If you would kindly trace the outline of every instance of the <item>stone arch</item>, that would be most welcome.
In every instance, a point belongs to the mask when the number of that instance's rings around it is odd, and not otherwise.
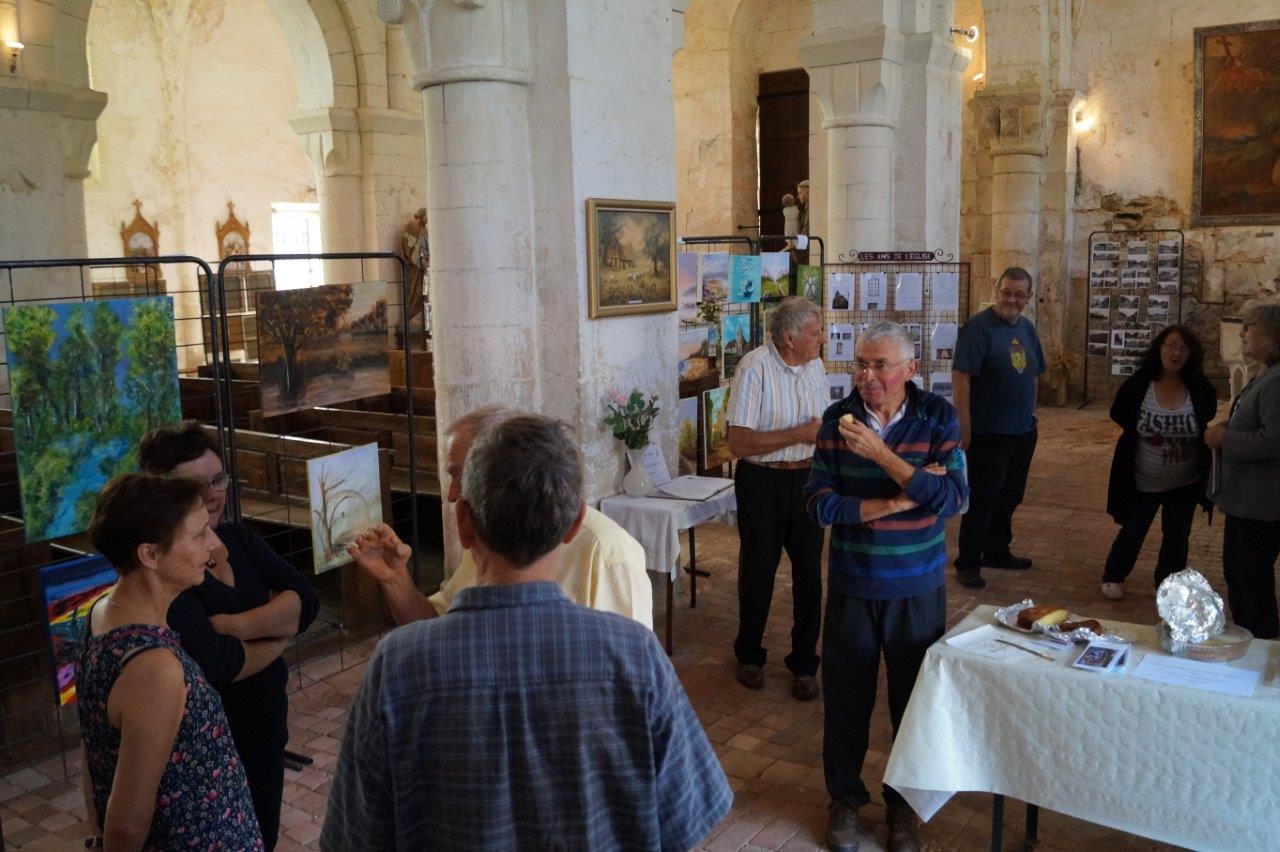
[[[267,0],[269,7],[281,25],[292,58],[298,87],[299,109],[353,108],[358,105],[357,75],[354,49],[338,0]]]

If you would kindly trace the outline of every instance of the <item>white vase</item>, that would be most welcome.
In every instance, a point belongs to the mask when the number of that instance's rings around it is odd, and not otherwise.
[[[644,449],[627,449],[626,453],[628,461],[629,469],[623,480],[623,489],[626,494],[633,496],[647,496],[654,488],[654,484],[642,465]]]

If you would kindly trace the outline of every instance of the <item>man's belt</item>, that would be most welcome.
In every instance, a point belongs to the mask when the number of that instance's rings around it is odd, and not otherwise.
[[[747,459],[748,463],[768,468],[782,470],[791,470],[806,469],[812,467],[812,458],[795,461],[756,461]]]

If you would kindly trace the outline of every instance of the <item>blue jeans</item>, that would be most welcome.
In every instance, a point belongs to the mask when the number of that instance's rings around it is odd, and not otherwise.
[[[829,589],[823,631],[822,672],[824,706],[823,764],[827,788],[832,801],[843,801],[855,809],[871,801],[860,775],[868,746],[869,727],[876,696],[880,655],[884,655],[887,678],[889,711],[895,737],[927,649],[944,634],[946,611],[945,586],[918,596],[885,600],[871,600],[846,596]],[[886,784],[883,791],[886,804],[902,803],[902,797]]]

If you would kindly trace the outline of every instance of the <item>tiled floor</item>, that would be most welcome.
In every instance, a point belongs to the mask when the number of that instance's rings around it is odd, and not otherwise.
[[[687,585],[677,599],[674,663],[736,790],[735,808],[704,845],[708,849],[813,849],[821,845],[826,815],[821,762],[821,702],[801,703],[789,698],[789,680],[779,661],[767,666],[765,690],[751,693],[736,685],[731,645],[736,626],[736,535],[730,527],[710,526],[699,531],[699,564],[713,576],[699,581],[698,609],[688,609]],[[1156,620],[1151,575],[1159,535],[1154,530],[1122,603],[1105,601],[1097,591],[1101,567],[1116,528],[1104,511],[1107,472],[1116,431],[1102,410],[1043,410],[1040,441],[1025,504],[1016,517],[1015,550],[1036,560],[1028,572],[985,571],[989,586],[976,594],[949,582],[948,594],[951,624],[980,603],[1005,604],[1032,594],[1061,601],[1078,612],[1147,624]],[[314,756],[314,765],[302,773],[288,772],[280,850],[315,848],[346,708],[358,684],[371,642],[346,651],[342,670],[336,655],[309,663],[303,672],[308,685],[292,695],[292,748]],[[72,849],[86,833],[75,766],[65,778],[60,757],[0,779],[0,811],[5,841],[16,849]],[[990,796],[962,793],[921,829],[925,847],[934,850],[976,850],[989,848]],[[1166,848],[1145,840],[1049,812],[1041,812],[1040,850]],[[1192,534],[1191,565],[1203,571],[1217,589],[1224,590],[1220,566],[1221,522],[1208,526],[1200,514]],[[786,565],[782,567],[767,640],[779,658],[788,644],[790,596]],[[872,744],[864,776],[876,792],[891,744],[889,722],[882,703],[873,723]],[[1011,803],[1006,815],[1006,848],[1020,848],[1022,806]],[[883,843],[882,808],[878,802],[863,810],[863,819]]]

